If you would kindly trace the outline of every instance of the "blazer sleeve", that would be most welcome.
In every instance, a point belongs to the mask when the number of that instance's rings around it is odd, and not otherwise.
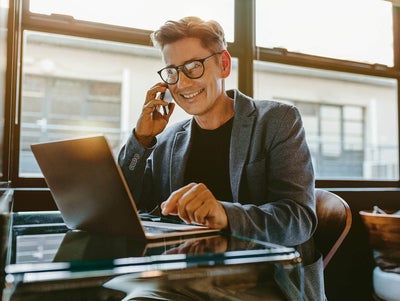
[[[261,149],[257,154],[257,162],[247,163],[243,183],[246,193],[241,193],[238,202],[222,202],[228,217],[230,232],[239,235],[268,241],[274,243],[290,246],[298,245],[308,240],[315,230],[317,221],[315,212],[314,175],[310,152],[306,142],[305,133],[300,114],[295,107],[286,105],[279,105],[268,112],[268,118],[259,118],[251,143],[252,147]],[[260,158],[260,152],[264,157]]]
[[[127,142],[121,149],[118,156],[118,162],[120,166],[126,182],[130,190],[134,200],[139,210],[148,212],[153,210],[157,205],[152,196],[151,180],[150,182],[152,172],[148,161],[155,147],[147,148],[143,147],[138,141],[133,133],[128,138]]]

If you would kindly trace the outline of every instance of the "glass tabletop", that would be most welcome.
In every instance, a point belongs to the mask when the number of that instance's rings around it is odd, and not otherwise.
[[[187,300],[194,300],[192,294],[205,297],[201,300],[214,300],[222,290],[227,294],[253,294],[263,296],[268,292],[279,296],[280,300],[296,300],[303,295],[302,280],[302,260],[296,249],[276,245],[251,239],[218,233],[191,236],[182,238],[164,239],[149,242],[135,240],[129,237],[102,235],[67,229],[59,212],[51,212],[29,212],[12,214],[5,270],[5,295],[9,295],[9,300],[22,300],[29,287],[30,294],[43,291],[44,287],[53,295],[59,293],[57,287],[69,287],[69,293],[73,293],[76,289],[85,287],[102,294],[106,292],[115,291],[120,301],[121,291],[126,298],[156,296],[162,300]]]
[[[190,265],[228,264],[247,263],[261,261],[282,261],[295,263],[301,259],[295,249],[235,236],[222,234],[224,233],[196,235],[151,241],[140,241],[124,236],[113,236],[89,233],[84,231],[68,229],[63,222],[61,215],[57,212],[39,212],[31,213],[12,213],[12,221],[6,271],[10,273],[60,269],[77,270],[91,264],[95,267],[108,266],[115,266],[168,263],[178,262]]]

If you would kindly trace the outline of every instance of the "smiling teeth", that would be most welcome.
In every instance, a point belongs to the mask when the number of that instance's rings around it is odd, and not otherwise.
[[[201,90],[200,90],[197,92],[191,94],[185,95],[182,94],[183,97],[187,99],[193,98],[194,97],[201,93],[203,90],[202,88]]]

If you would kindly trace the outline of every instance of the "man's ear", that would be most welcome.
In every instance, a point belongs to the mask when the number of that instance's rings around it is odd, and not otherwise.
[[[231,57],[228,51],[226,50],[224,50],[221,54],[221,61],[222,77],[225,78],[229,76],[231,71]]]

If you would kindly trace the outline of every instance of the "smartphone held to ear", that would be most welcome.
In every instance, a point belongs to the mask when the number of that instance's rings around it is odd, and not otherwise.
[[[160,99],[161,99],[169,103],[171,102],[173,98],[169,90],[170,89],[165,89],[167,90],[163,93],[160,93]],[[168,106],[162,106],[163,111],[165,115],[168,114]]]
[[[172,97],[171,93],[170,93],[169,89],[168,90],[167,88],[165,92],[160,94],[160,98],[168,102],[169,103],[171,102],[173,98]]]

